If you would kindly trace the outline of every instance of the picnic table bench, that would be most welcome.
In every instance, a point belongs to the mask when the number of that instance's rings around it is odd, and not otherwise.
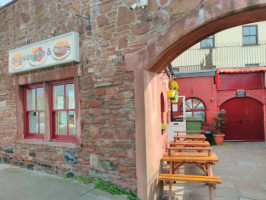
[[[167,153],[170,157],[171,155],[178,156],[210,156],[211,154],[212,148],[210,147],[182,147],[179,146],[175,147],[168,147],[167,149]],[[207,151],[207,153],[203,152],[206,151]],[[184,151],[186,152],[183,152]]]
[[[205,131],[201,130],[197,130],[199,131],[173,131],[178,134],[179,133],[197,133],[201,134]]]
[[[203,183],[208,184],[209,186],[209,199],[212,200],[213,200],[212,189],[214,188],[215,190],[215,185],[217,184],[221,184],[221,178],[218,176],[210,176],[194,175],[176,174],[160,174],[159,176],[159,180],[165,181],[169,181],[169,200],[173,199],[172,198],[172,183],[173,181],[184,182]]]
[[[206,138],[205,135],[201,134],[196,134],[198,135],[177,135],[173,136],[174,138],[174,142],[179,141],[182,139],[183,139],[183,141],[189,140],[196,141],[205,141]]]
[[[175,141],[177,142],[172,142],[171,141],[170,146],[179,146],[194,147],[206,147],[210,146],[210,143],[207,141]]]

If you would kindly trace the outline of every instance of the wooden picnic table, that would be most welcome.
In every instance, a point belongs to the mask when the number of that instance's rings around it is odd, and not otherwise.
[[[186,164],[194,164],[199,167],[203,171],[206,176],[212,176],[211,164],[212,165],[214,165],[217,161],[218,163],[218,158],[216,154],[212,152],[210,156],[184,156],[174,155],[168,156],[170,155],[164,155],[162,159],[162,161],[164,161],[169,162],[170,166],[169,174],[175,174],[175,171],[183,165]]]
[[[207,141],[175,141],[177,142],[172,142],[171,141],[170,146],[178,146],[193,147],[206,147],[210,146],[210,143]]]
[[[179,133],[200,133],[200,134],[204,132],[203,130],[200,130],[196,131],[173,131],[178,134]]]
[[[169,195],[168,199],[171,200],[172,198],[172,185],[173,181],[185,182],[202,183],[208,184],[209,188],[209,200],[213,200],[212,190],[216,188],[216,184],[221,184],[221,178],[217,176],[213,176],[211,165],[214,165],[218,160],[217,155],[211,152],[212,148],[210,147],[196,146],[183,147],[185,146],[178,146],[171,145],[175,147],[168,147],[168,153],[163,155],[162,161],[168,162],[170,166],[169,174],[160,174],[159,179],[165,181],[169,181]],[[194,164],[201,169],[204,173],[204,175],[178,174],[175,174],[175,171],[185,164]],[[178,141],[172,144],[182,144],[195,143],[192,145],[199,144],[208,144],[208,142],[198,141],[189,141],[191,142],[183,141]]]
[[[210,156],[212,152],[211,153],[212,149],[211,147],[169,147],[167,148],[168,152],[164,154],[170,156],[172,155],[179,156]],[[207,153],[204,152],[206,151]]]
[[[200,141],[205,141],[206,138],[205,135],[201,134],[196,134],[198,135],[177,135],[173,136],[174,138],[174,142],[178,141],[176,140],[180,141],[178,140],[182,139],[185,141],[187,140]]]

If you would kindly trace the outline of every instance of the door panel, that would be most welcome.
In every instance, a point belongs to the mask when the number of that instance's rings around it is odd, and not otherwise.
[[[220,108],[227,110],[225,115],[226,119],[225,127],[223,131],[225,134],[225,140],[244,141],[264,141],[264,135],[263,108],[262,104],[258,101],[254,99],[250,98],[235,98],[225,102]]]

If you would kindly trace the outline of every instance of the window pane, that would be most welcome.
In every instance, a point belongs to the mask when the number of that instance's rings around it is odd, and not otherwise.
[[[192,112],[186,112],[186,117],[192,117]]]
[[[27,89],[27,110],[35,110],[35,89]]]
[[[256,44],[256,36],[250,36],[250,44]]]
[[[192,109],[186,105],[186,111],[190,111]]]
[[[67,135],[67,112],[55,112],[56,129],[56,135]]]
[[[192,99],[188,99],[187,101],[186,99],[186,106],[190,107],[191,110],[192,106]],[[186,110],[187,110],[187,109],[186,108]]]
[[[53,86],[53,109],[64,109],[64,85],[60,85],[58,86]]]
[[[194,112],[194,116],[196,117],[200,117],[204,122],[205,120],[205,112],[201,111],[199,112]]]
[[[204,110],[205,109],[203,103],[201,103],[194,109],[197,110]]]
[[[29,115],[29,133],[33,133],[37,134],[38,132],[38,112],[30,112]]]
[[[69,135],[76,135],[76,127],[75,116],[75,112],[74,111],[70,111],[69,114]]]
[[[193,109],[198,105],[200,101],[197,99],[193,99]]]
[[[67,85],[66,86],[66,103],[67,109],[75,109],[75,100],[74,96],[75,98],[74,91],[74,86],[73,84],[69,84]]]
[[[44,89],[42,88],[37,88],[37,110],[44,110]]]
[[[257,30],[256,32],[256,26],[251,26],[250,29],[250,35],[256,35]]]
[[[244,45],[248,45],[249,43],[249,36],[248,38],[247,36],[243,38],[243,43]]]
[[[207,46],[206,38],[204,41],[203,39],[200,43],[202,48],[208,47]]]
[[[249,35],[249,27],[243,27],[243,35]]]
[[[39,112],[40,118],[40,134],[44,134],[45,129],[44,116],[44,112]]]

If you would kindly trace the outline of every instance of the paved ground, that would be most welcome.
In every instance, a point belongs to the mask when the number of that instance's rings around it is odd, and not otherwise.
[[[266,200],[266,142],[256,142],[252,143],[248,142],[226,142],[221,146],[212,146],[214,152],[218,154],[219,162],[213,168],[214,175],[221,176],[222,184],[217,186],[217,188],[214,192],[214,200]],[[39,173],[2,164],[0,164],[0,200],[125,200],[128,196],[113,196],[106,192],[101,191],[94,188],[93,184],[87,185],[74,181],[61,178],[56,176]],[[204,184],[176,183],[173,192],[176,200],[208,200],[208,187]],[[202,173],[199,169],[192,165],[187,165],[180,170],[186,173]],[[167,200],[168,186],[165,186],[165,197]]]
[[[128,196],[122,195],[117,195],[115,196],[101,190],[95,189],[93,184],[86,185],[75,181],[69,180],[64,179],[53,175],[49,175],[41,173],[15,167],[12,167],[8,165],[0,164],[0,200],[126,200]]]
[[[213,150],[217,155],[219,159],[218,163],[212,167],[214,175],[220,176],[222,180],[222,184],[217,186],[216,190],[214,190],[214,200],[266,200],[266,142],[226,142],[221,146],[212,146]],[[172,192],[176,194],[174,199],[179,200],[208,200],[208,186],[204,184],[190,183],[176,183]],[[186,173],[192,172],[202,174],[201,171],[192,165],[187,165],[180,170]],[[168,193],[168,184],[163,188],[166,194],[164,199],[167,199]]]

